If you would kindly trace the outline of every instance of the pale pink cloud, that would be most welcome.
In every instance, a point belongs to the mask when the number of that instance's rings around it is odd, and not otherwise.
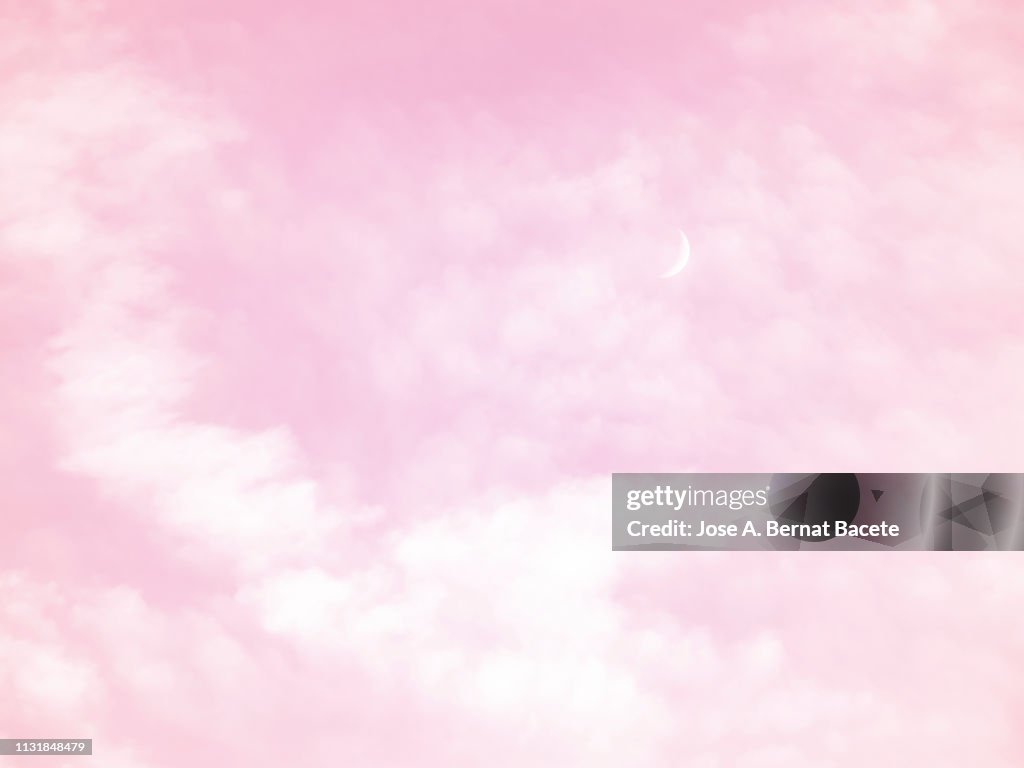
[[[609,551],[609,472],[633,470],[1020,470],[1024,347],[1016,328],[1024,284],[1016,209],[1022,175],[1019,35],[1024,18],[1011,3],[871,3],[838,10],[811,3],[477,5],[192,3],[10,4],[0,12],[0,351],[0,466],[6,549],[0,584],[0,719],[13,735],[92,736],[104,766],[249,765],[601,765],[796,766],[1020,764],[1021,579],[1009,557],[614,554]],[[694,257],[679,279],[660,281],[684,226]]]

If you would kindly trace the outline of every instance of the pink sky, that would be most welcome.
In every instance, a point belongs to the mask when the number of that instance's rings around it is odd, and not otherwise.
[[[417,768],[1018,766],[1023,763],[1024,563],[1012,555],[611,553],[611,471],[1022,471],[1024,455],[1021,217],[1024,177],[1024,5],[1006,0],[819,2],[200,2],[8,2],[0,2],[0,508],[0,737],[94,737],[97,756],[63,761],[109,768],[322,767]],[[677,279],[657,279],[674,258],[680,227],[690,235],[692,262]]]

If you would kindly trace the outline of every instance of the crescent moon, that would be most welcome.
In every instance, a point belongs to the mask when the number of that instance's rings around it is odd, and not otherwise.
[[[685,233],[680,230],[681,245],[679,255],[676,261],[666,272],[661,275],[662,278],[670,278],[680,273],[687,264],[690,256],[690,245]]]

